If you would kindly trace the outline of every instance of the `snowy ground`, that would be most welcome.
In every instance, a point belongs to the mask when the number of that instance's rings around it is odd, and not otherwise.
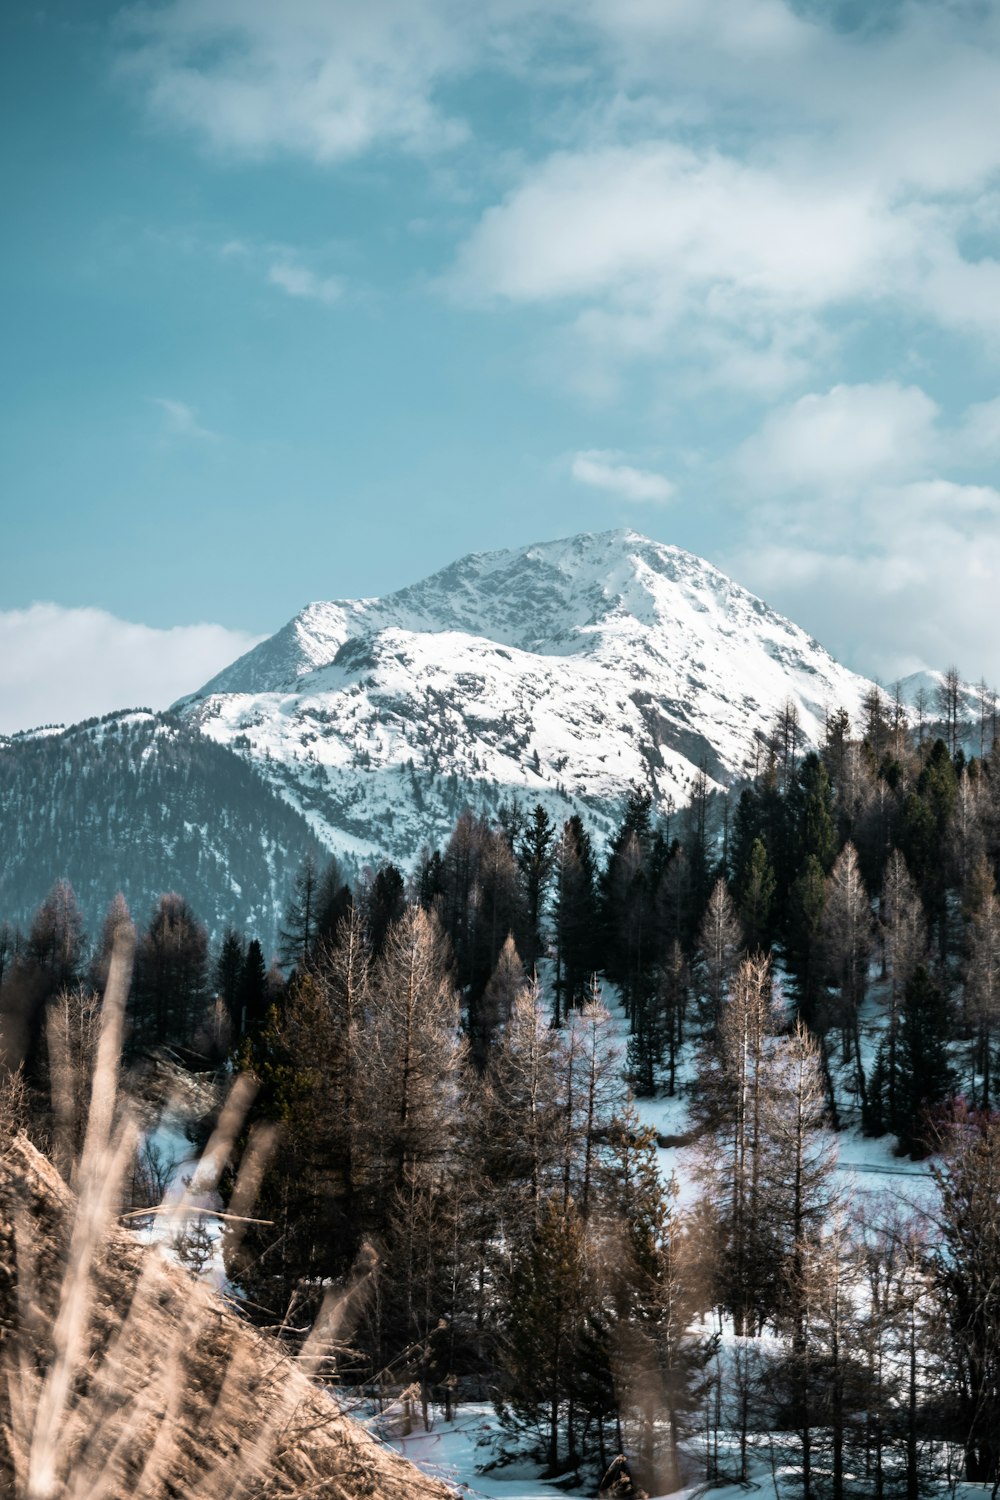
[[[409,1436],[402,1436],[402,1409],[397,1405],[365,1421],[370,1430],[426,1473],[452,1486],[457,1494],[496,1500],[555,1500],[559,1496],[593,1496],[593,1486],[567,1490],[562,1484],[547,1483],[524,1466],[512,1465],[483,1475],[478,1469],[494,1452],[499,1431],[496,1415],[490,1405],[474,1404],[460,1406],[451,1424],[435,1409],[429,1433],[423,1430],[418,1413],[414,1418],[414,1429]],[[761,1500],[778,1500],[769,1469],[761,1460],[753,1466],[753,1489]],[[746,1488],[736,1485],[711,1489],[716,1500],[734,1500],[747,1494]],[[673,1493],[672,1500],[694,1500],[708,1491],[704,1483],[697,1483]]]

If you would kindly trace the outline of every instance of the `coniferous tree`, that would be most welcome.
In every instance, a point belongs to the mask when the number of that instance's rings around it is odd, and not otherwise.
[[[528,821],[517,848],[517,858],[524,884],[526,911],[526,931],[528,942],[525,956],[530,968],[543,951],[540,925],[544,910],[554,862],[553,843],[555,829],[543,806],[537,805]]]
[[[406,903],[403,876],[395,865],[387,864],[377,872],[369,890],[366,901],[368,933],[373,958],[380,958],[390,927],[403,916]]]
[[[950,1369],[956,1388],[957,1405],[953,1435],[963,1448],[965,1477],[970,1482],[995,1486],[1000,1478],[1000,1117],[994,1114],[959,1117],[944,1136],[945,1156],[932,1170],[940,1195],[939,1226],[941,1239],[933,1258],[935,1278],[941,1294],[950,1347]]]
[[[965,969],[965,1003],[968,1019],[973,1029],[973,1098],[977,1075],[980,1080],[980,1098],[983,1109],[991,1108],[993,1042],[1000,1018],[1000,904],[994,890],[990,888],[969,923],[968,954]]]
[[[822,931],[827,970],[837,989],[835,1019],[841,1030],[842,1060],[845,1064],[854,1058],[856,1085],[859,1102],[863,1107],[865,1095],[865,1081],[860,1046],[859,1011],[866,994],[868,964],[872,938],[872,920],[869,899],[862,880],[857,855],[853,845],[847,842],[838,856],[827,882]]]
[[[477,1033],[469,1038],[473,1060],[481,1068],[485,1066],[496,1031],[509,1021],[517,998],[525,990],[527,983],[524,967],[514,942],[513,934],[508,934],[492,976],[485,990],[477,1012],[478,1024]]]
[[[239,1022],[239,993],[246,956],[243,940],[235,928],[227,928],[215,960],[213,977],[216,993],[224,1006],[227,1016],[235,1028]]]
[[[873,1075],[868,1089],[866,1125],[876,1133],[887,1127],[895,1131],[900,1127],[900,1109],[896,1090],[899,1081],[898,1048],[899,1030],[906,988],[916,968],[925,959],[927,940],[923,906],[902,854],[895,848],[888,858],[880,903],[880,928],[883,947],[883,967],[888,979],[888,1004],[887,1025],[880,1044]]]
[[[265,965],[262,948],[258,940],[254,938],[248,943],[240,976],[236,999],[237,1009],[235,1020],[237,1034],[241,1036],[260,1029],[265,1023],[269,999],[268,973]]]
[[[573,1421],[568,1409],[577,1381],[582,1336],[597,1295],[582,1222],[573,1204],[555,1193],[542,1203],[532,1234],[516,1252],[502,1282],[500,1320],[500,1356],[503,1384],[498,1410],[504,1424],[530,1436],[550,1475],[556,1475],[577,1458],[572,1449]]]
[[[381,958],[373,970],[371,1022],[364,1042],[370,1061],[370,1085],[379,1107],[371,1119],[378,1153],[378,1170],[383,1202],[393,1190],[404,1189],[416,1167],[445,1161],[453,1148],[457,1105],[457,1073],[462,1055],[457,1036],[458,1006],[451,976],[451,957],[446,939],[435,917],[412,905],[389,930]]]
[[[706,1008],[706,1017],[709,1027],[714,1030],[720,1018],[724,999],[731,977],[735,970],[743,939],[743,935],[736,909],[724,880],[719,879],[713,889],[701,925],[698,942],[698,969],[699,981]]]
[[[694,1269],[695,1250],[677,1205],[678,1188],[673,1178],[665,1182],[659,1169],[655,1131],[641,1124],[631,1105],[619,1114],[610,1133],[609,1189],[606,1201],[607,1228],[605,1308],[601,1325],[613,1378],[619,1422],[628,1432],[639,1463],[639,1477],[650,1489],[670,1493],[681,1483],[679,1442],[688,1434],[706,1387],[706,1368],[715,1350],[715,1338],[692,1330],[697,1317],[704,1311],[703,1283]]]
[[[554,929],[556,968],[554,990],[554,1023],[561,1024],[562,1014],[583,1001],[588,992],[591,976],[599,966],[596,885],[596,870],[591,841],[578,815],[573,815],[564,824],[554,848]]]
[[[745,934],[747,947],[750,952],[765,951],[770,947],[772,906],[776,886],[775,875],[764,840],[756,837],[751,848],[749,858],[740,873],[737,887],[739,916]]]
[[[908,981],[905,992],[897,1052],[898,1076],[895,1093],[898,1115],[897,1131],[903,1148],[916,1156],[926,1154],[930,1133],[929,1114],[951,1094],[954,1078],[948,1055],[947,1040],[950,1024],[946,998],[923,965],[919,965]]]
[[[786,927],[786,956],[795,991],[800,1016],[811,1025],[816,1026],[821,1019],[825,960],[822,948],[823,917],[827,892],[823,865],[815,854],[809,854],[790,889]]]
[[[190,1042],[207,1000],[208,958],[207,934],[182,896],[172,891],[160,897],[147,928],[140,936],[136,950],[132,991],[132,1015],[135,1040],[141,1044],[162,1044],[185,1045]]]

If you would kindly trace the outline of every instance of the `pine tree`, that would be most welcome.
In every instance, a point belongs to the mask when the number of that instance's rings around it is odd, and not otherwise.
[[[899,1072],[897,1054],[900,1021],[906,988],[916,968],[925,958],[927,942],[926,927],[922,904],[901,852],[894,848],[887,862],[880,904],[880,924],[883,946],[884,968],[888,978],[888,1023],[880,1048],[868,1098],[868,1125],[877,1131],[887,1125],[894,1130],[899,1129],[899,1108],[897,1090]]]
[[[919,965],[906,985],[897,1054],[897,1077],[895,1094],[898,1111],[898,1133],[902,1147],[914,1155],[926,1155],[929,1132],[929,1114],[951,1094],[954,1080],[947,1047],[950,1023],[947,1001],[940,987],[934,983],[925,967]]]
[[[235,1028],[239,1021],[239,991],[246,957],[242,938],[234,928],[230,927],[225,932],[214,966],[214,981],[216,993],[224,1006],[227,1015]]]
[[[260,1029],[265,1021],[269,997],[268,977],[260,942],[255,938],[248,943],[240,976],[236,999],[237,1009],[235,1023],[237,1035],[241,1036]]]
[[[823,917],[827,892],[823,866],[816,854],[809,854],[790,889],[786,933],[786,955],[795,990],[800,1016],[812,1025],[817,1024],[822,1008],[824,961],[822,946]]]
[[[374,959],[380,958],[389,929],[403,914],[406,905],[404,880],[398,868],[392,864],[386,864],[377,873],[367,894],[366,904],[369,941]]]
[[[652,1490],[671,1492],[680,1485],[679,1444],[688,1433],[706,1387],[706,1368],[715,1350],[715,1339],[691,1331],[697,1317],[705,1310],[692,1260],[695,1252],[677,1206],[678,1189],[673,1177],[665,1183],[659,1169],[655,1131],[641,1123],[630,1105],[617,1116],[610,1134],[611,1154],[605,1209],[609,1230],[605,1268],[606,1289],[602,1328],[616,1387],[616,1408],[625,1427],[631,1432],[641,1481]]]
[[[207,1000],[207,934],[182,896],[172,891],[161,896],[136,949],[132,994],[132,1014],[135,1038],[138,1043],[185,1045],[190,1042]]]
[[[486,1175],[500,1193],[514,1199],[536,1223],[545,1196],[556,1184],[562,1155],[560,1126],[564,1117],[560,1091],[558,1056],[558,1033],[551,1028],[543,1012],[537,982],[532,982],[515,997],[511,1013],[492,1055],[482,1109],[485,1138]]]
[[[518,845],[517,858],[524,884],[526,908],[526,925],[528,944],[525,957],[532,967],[543,951],[540,927],[554,863],[553,849],[554,826],[542,805],[536,805]]]
[[[747,947],[750,952],[765,951],[769,948],[771,937],[771,915],[776,883],[774,871],[763,840],[757,837],[752,845],[748,861],[741,871],[738,883],[738,903],[739,915],[746,938]]]
[[[797,806],[797,841],[799,866],[812,855],[819,862],[825,874],[831,870],[837,851],[836,834],[833,821],[833,794],[826,767],[817,754],[811,753],[805,757],[798,772],[795,789],[795,799]]]
[[[756,1333],[773,1304],[774,1280],[778,1262],[775,1241],[776,1227],[764,1211],[767,1112],[771,1085],[770,1035],[773,1023],[770,964],[758,954],[741,961],[720,1019],[713,1069],[705,1075],[702,1104],[713,1127],[699,1168],[713,1206],[721,1244],[719,1297],[721,1304],[732,1314],[737,1335]]]
[[[556,967],[554,989],[554,1024],[561,1024],[562,1014],[583,1001],[587,993],[591,976],[598,966],[598,924],[596,890],[596,868],[590,839],[578,815],[574,815],[564,823],[554,850],[554,927]]]
[[[530,1436],[550,1475],[556,1476],[577,1457],[572,1450],[573,1427],[568,1408],[578,1377],[581,1338],[597,1294],[586,1249],[583,1223],[572,1202],[566,1204],[560,1195],[552,1195],[542,1203],[535,1229],[523,1247],[516,1251],[500,1292],[500,1356],[503,1393],[497,1408],[504,1425]]]
[[[527,983],[524,967],[514,942],[513,934],[508,934],[495,968],[477,1009],[478,1028],[475,1035],[470,1037],[472,1058],[481,1069],[485,1066],[496,1031],[505,1026],[510,1019],[516,999],[525,990]]]

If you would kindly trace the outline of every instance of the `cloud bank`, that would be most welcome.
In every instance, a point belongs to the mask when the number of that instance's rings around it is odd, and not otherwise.
[[[25,609],[0,612],[0,732],[9,733],[47,723],[68,723],[121,708],[140,706],[163,709],[180,696],[195,689],[261,638],[212,623],[160,629],[125,621],[97,608],[66,608],[50,603],[36,603]]]

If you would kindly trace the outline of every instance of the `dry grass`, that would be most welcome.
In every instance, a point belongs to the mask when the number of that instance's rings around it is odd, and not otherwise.
[[[138,1127],[118,1098],[117,1079],[122,1022],[131,956],[128,934],[116,946],[104,1002],[83,1145],[69,1172],[72,1187],[20,1132],[0,1141],[0,1493],[24,1500],[242,1500],[246,1497],[312,1497],[316,1500],[441,1500],[450,1492],[380,1446],[309,1379],[336,1339],[336,1308],[328,1306],[297,1360],[290,1360],[279,1346],[241,1321],[216,1294],[154,1248],[144,1248],[118,1224],[123,1184],[134,1153]],[[207,1191],[219,1180],[246,1114],[247,1084],[237,1080],[192,1183],[192,1192]],[[243,1156],[234,1201],[237,1213],[249,1211],[266,1143],[258,1138]],[[182,1201],[169,1210],[181,1226],[188,1206]]]

